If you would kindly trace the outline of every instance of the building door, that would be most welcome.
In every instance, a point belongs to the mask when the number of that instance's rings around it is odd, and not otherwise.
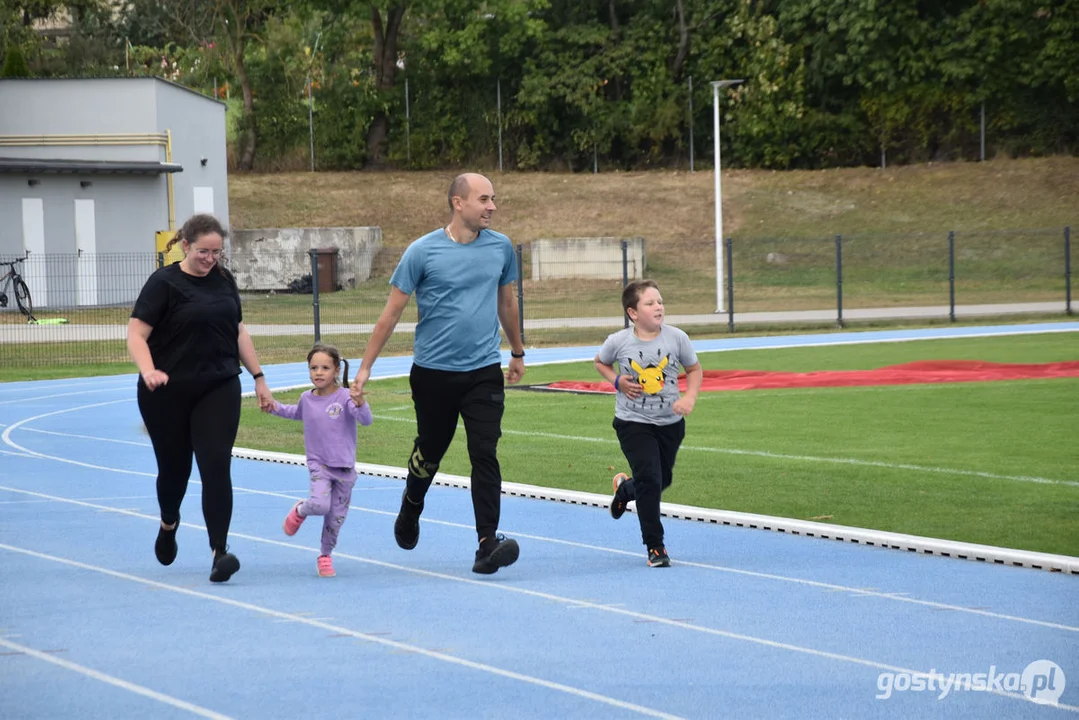
[[[96,242],[95,207],[93,199],[75,199],[75,235],[77,255],[77,304],[81,306],[96,306],[98,302],[98,262]]]
[[[24,254],[28,254],[28,259],[23,265],[21,272],[28,287],[35,307],[48,307],[48,280],[46,259],[43,202],[43,198],[22,198],[22,223]]]

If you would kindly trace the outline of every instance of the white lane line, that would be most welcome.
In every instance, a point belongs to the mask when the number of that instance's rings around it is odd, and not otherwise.
[[[982,615],[993,618],[1049,627],[1071,631],[1079,631],[1079,628],[1016,616],[992,613],[963,607],[897,596],[892,593],[881,593],[879,597],[897,601],[924,605],[935,608]],[[20,421],[6,430],[0,437],[7,444],[25,451],[37,457],[94,469],[146,477],[156,477],[156,473],[148,473],[88,464],[61,457],[47,455],[26,450],[9,439],[10,432],[23,423],[34,421],[41,418],[72,411],[81,408],[71,408],[66,410],[55,411]],[[813,581],[749,571],[733,568],[700,564],[700,567],[757,577],[801,584],[833,590],[854,591],[851,588]],[[628,552],[575,543],[558,539],[527,535],[521,535],[533,539],[591,548],[602,551],[630,555]],[[295,496],[279,493],[271,493],[248,488],[234,487],[237,492],[281,497],[296,500]],[[375,513],[384,512],[366,508],[351,506],[355,509]],[[120,400],[84,407],[93,407],[124,402]],[[596,442],[615,442],[601,439],[590,439]],[[1,488],[17,492],[27,492],[11,488]],[[54,498],[63,502],[66,498]],[[53,498],[53,496],[42,495],[41,497]],[[446,525],[461,527],[451,523]]]
[[[864,460],[852,458],[837,458],[787,454],[762,451],[682,445],[680,451],[706,452],[742,456],[752,456],[771,459],[839,464],[886,469],[1002,480],[1074,487],[1079,487],[1079,481],[1060,480],[1033,476],[1023,476],[1003,475],[980,471],[958,469],[942,467]],[[542,437],[564,441],[618,445],[617,439],[502,429],[503,435],[519,435],[529,437]],[[376,419],[393,422],[414,422],[415,419],[376,415]],[[458,430],[464,427],[459,425]]]
[[[676,561],[676,564],[817,588],[830,592],[841,592],[906,603],[938,610],[945,610],[1070,632],[1079,632],[1079,627],[1058,623],[992,612],[987,610],[911,598],[899,593],[876,592],[871,590],[701,563]],[[577,599],[552,595],[501,584],[494,584],[463,577],[418,569],[335,551],[336,556],[395,570],[501,590],[506,592],[537,596],[552,601],[573,604],[582,603]],[[0,485],[0,491],[6,491],[52,501],[159,522],[159,517],[140,512]],[[638,558],[639,553],[536,535],[514,532],[513,536],[584,549]],[[309,549],[292,543],[230,531],[230,536],[266,544],[296,549]],[[424,518],[425,522],[474,532],[474,527],[459,523]],[[396,516],[395,512],[370,509],[350,504],[350,509],[385,516]],[[248,490],[251,494],[281,497],[294,501],[297,496],[266,491]],[[201,525],[184,522],[187,528],[206,529]],[[659,617],[644,616],[653,621],[666,622]],[[609,606],[596,605],[602,609]]]
[[[87,502],[116,501],[156,500],[156,496],[144,495],[146,496],[112,496],[92,497],[78,498],[79,500]],[[48,499],[40,499],[36,500],[24,500],[0,501],[0,505],[15,505],[42,504],[54,502]],[[188,493],[184,497],[199,497],[200,493]]]
[[[179,709],[187,711],[198,716],[215,720],[232,720],[230,717],[171,696],[92,669],[56,656],[36,650],[0,637],[0,645],[14,651],[44,662],[50,663],[90,678]],[[17,548],[8,548],[18,552]]]
[[[6,450],[0,449],[0,454],[14,457],[31,458],[36,457],[22,452],[14,452]]]
[[[683,720],[678,716],[582,689],[436,651],[335,625],[320,620],[228,598],[188,588],[173,586],[138,576],[6,544],[0,543],[0,549],[89,571],[143,585],[225,605],[281,621],[287,621],[305,625],[329,632],[384,646],[391,649],[415,654],[439,661],[564,693],[569,695],[637,713],[641,715],[669,720]]]
[[[6,550],[87,570],[165,590],[224,604],[267,616],[277,621],[291,621],[392,648],[400,652],[411,652],[431,658],[558,691],[654,717],[678,719],[672,715],[577,688],[404,643],[326,623],[320,620],[206,593],[189,588],[172,586],[145,578],[27,549],[0,543],[0,550]],[[632,618],[636,622],[655,623],[780,650],[867,667],[878,670],[904,674],[929,680],[937,671],[924,672],[871,660],[693,624],[683,620],[664,618],[608,605],[514,587],[515,592],[580,609],[591,609]],[[402,568],[393,564],[335,552],[340,557],[391,569],[406,569],[419,575],[489,588],[510,589],[492,583],[429,571]],[[316,549],[245,535],[233,534],[238,537],[308,552],[320,552]],[[985,693],[1036,704],[1041,704],[1020,693],[999,690],[985,689]],[[1079,706],[1052,704],[1055,708],[1079,712]],[[140,515],[118,509],[121,514]]]
[[[29,401],[37,402],[41,400],[90,394],[97,394],[122,390],[129,391],[131,388],[103,388],[101,389],[95,389],[64,393],[60,393],[49,395],[38,395],[28,398],[5,400],[0,400],[0,405],[26,403]]]
[[[94,469],[145,477],[156,477],[158,474],[102,466],[50,455],[31,450],[15,442],[11,438],[12,433],[23,425],[56,415],[82,410],[127,402],[131,402],[131,398],[109,401],[53,411],[22,419],[6,428],[0,436],[0,441],[7,445],[33,457],[52,460],[90,469]]]
[[[142,447],[152,447],[152,443],[148,441],[143,442],[126,440],[115,438],[102,437],[72,433],[62,432],[26,427],[21,430],[32,433],[70,438],[88,440],[96,442],[109,442],[117,444],[123,444]]]

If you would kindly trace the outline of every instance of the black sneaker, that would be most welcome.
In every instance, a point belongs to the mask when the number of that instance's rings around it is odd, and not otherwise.
[[[648,553],[648,558],[647,562],[649,567],[670,567],[670,559],[663,545],[657,547],[649,548]]]
[[[167,530],[159,525],[159,532],[155,544],[155,554],[159,562],[165,566],[171,565],[177,557],[178,549],[176,541],[176,533],[178,529],[179,520],[178,518],[172,530]]]
[[[612,479],[612,483],[614,494],[610,507],[610,513],[613,519],[617,520],[626,512],[627,502],[620,491],[622,484],[630,479],[626,473],[618,473]]]
[[[226,550],[215,553],[210,578],[210,582],[221,583],[228,581],[240,568],[240,563],[236,556],[230,553]]]
[[[414,549],[418,543],[420,530],[419,519],[423,509],[423,502],[417,505],[407,499],[407,488],[402,494],[401,507],[394,525],[394,534],[396,542],[400,548],[408,550]]]
[[[511,565],[519,558],[519,546],[515,540],[506,538],[501,534],[497,534],[493,540],[488,540],[480,546],[476,553],[476,557],[472,571],[481,574],[494,574],[499,568]]]

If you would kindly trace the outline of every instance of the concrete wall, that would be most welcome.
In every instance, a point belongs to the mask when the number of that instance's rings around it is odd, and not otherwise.
[[[382,235],[380,227],[357,227],[353,228],[285,228],[238,230],[231,231],[229,268],[235,275],[239,288],[244,291],[286,291],[292,282],[311,275],[311,262],[308,250],[332,247],[338,248],[338,289],[350,289],[369,279],[373,261],[382,246]]]
[[[606,237],[602,238],[573,238],[536,240],[531,243],[531,280],[570,278],[623,279],[622,238]],[[645,239],[640,237],[626,238],[628,279],[642,279],[645,267]]]

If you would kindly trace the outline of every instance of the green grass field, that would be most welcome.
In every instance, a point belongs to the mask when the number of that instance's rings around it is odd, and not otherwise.
[[[1079,478],[1075,438],[1079,385],[1079,379],[703,393],[691,417],[672,488],[663,497],[668,502],[804,519],[1022,549],[1079,556]],[[500,454],[504,477],[509,481],[600,493],[608,493],[611,474],[626,467],[611,428],[613,397],[509,391]],[[958,359],[1032,363],[1079,360],[1079,338],[1073,333],[701,354],[703,368],[801,371],[867,369],[919,360]],[[414,418],[406,379],[377,381],[368,386],[376,424],[361,431],[358,457],[362,461],[403,467],[414,436]],[[259,413],[252,400],[246,400],[238,446],[297,453],[303,452],[301,425]],[[524,383],[597,379],[590,362],[530,367]],[[457,439],[441,466],[446,473],[469,474],[463,440]],[[296,470],[297,491],[306,486],[303,471]],[[298,392],[279,395],[283,402],[294,402]]]

